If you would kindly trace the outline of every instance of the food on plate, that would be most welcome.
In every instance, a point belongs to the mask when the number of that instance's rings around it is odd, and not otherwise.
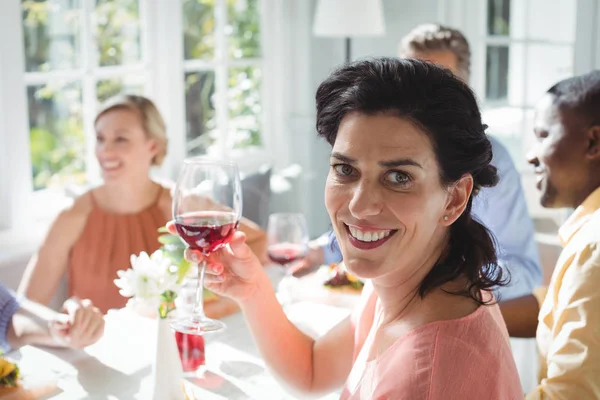
[[[16,364],[9,361],[0,356],[0,395],[8,394],[20,388],[20,374],[19,369]]]
[[[327,273],[328,278],[324,281],[323,285],[329,289],[353,293],[360,293],[365,283],[347,271],[344,267],[342,263],[338,264],[331,264],[326,266],[328,274]]]

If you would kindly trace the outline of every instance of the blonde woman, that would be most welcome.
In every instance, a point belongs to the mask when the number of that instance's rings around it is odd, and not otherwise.
[[[128,268],[130,255],[143,251],[152,252],[160,247],[157,230],[171,218],[171,195],[169,189],[151,179],[150,167],[161,165],[167,151],[167,140],[165,123],[157,108],[149,99],[135,95],[119,95],[108,100],[102,107],[95,120],[94,126],[96,133],[96,154],[104,183],[78,198],[70,209],[63,211],[53,224],[37,255],[33,257],[24,275],[19,291],[32,300],[48,305],[62,277],[68,274],[68,295],[91,300],[103,313],[109,309],[123,307],[127,301],[119,293],[113,281],[116,277],[116,270]],[[245,220],[240,228],[249,236],[254,251],[259,255],[264,251],[265,235],[256,225]]]

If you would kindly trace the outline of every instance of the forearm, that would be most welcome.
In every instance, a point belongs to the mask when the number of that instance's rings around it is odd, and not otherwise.
[[[12,323],[9,327],[7,334],[7,340],[11,348],[18,348],[27,345],[36,345],[56,347],[62,347],[62,345],[53,339],[49,331],[47,324],[32,317],[23,312],[19,312],[13,316]]]
[[[57,289],[59,282],[64,271],[62,268],[47,267],[42,265],[38,259],[38,255],[34,255],[26,269],[19,286],[18,293],[28,299],[44,305],[48,305]]]
[[[529,338],[535,337],[538,323],[539,306],[538,301],[535,296],[530,294],[522,297],[500,302],[499,305],[510,336],[512,337]]]
[[[255,341],[263,357],[272,371],[283,381],[293,389],[302,392],[310,392],[313,388],[313,350],[314,340],[303,333],[288,320],[283,311],[267,278],[266,278],[260,288],[252,299],[242,304],[242,310]]]

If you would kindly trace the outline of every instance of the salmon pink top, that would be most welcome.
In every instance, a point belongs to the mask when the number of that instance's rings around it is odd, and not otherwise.
[[[471,314],[458,319],[437,321],[423,325],[401,336],[386,350],[373,359],[368,359],[375,335],[382,321],[382,308],[370,284],[364,286],[361,302],[352,317],[355,334],[354,365],[343,389],[341,399],[447,400],[451,399],[472,400],[502,400],[523,399],[524,395],[512,354],[507,330],[497,305],[481,306]]]
[[[91,195],[93,207],[87,219],[84,230],[71,251],[68,271],[69,279],[69,295],[90,300],[104,313],[113,308],[120,308],[124,307],[128,299],[119,294],[119,290],[113,282],[117,277],[116,271],[130,269],[130,256],[144,251],[150,254],[160,248],[158,228],[165,225],[168,220],[159,207],[158,203],[166,188],[163,188],[153,203],[140,212],[133,214],[117,214],[106,211],[99,207]]]

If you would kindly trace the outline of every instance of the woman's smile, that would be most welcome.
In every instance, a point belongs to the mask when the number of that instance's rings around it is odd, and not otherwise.
[[[355,247],[362,250],[368,250],[380,247],[388,241],[397,231],[396,229],[392,230],[382,230],[371,228],[361,227],[353,225],[344,224],[348,237],[350,243]]]

